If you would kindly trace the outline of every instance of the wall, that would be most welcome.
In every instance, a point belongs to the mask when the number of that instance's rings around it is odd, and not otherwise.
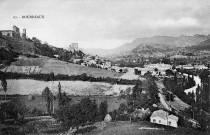
[[[1,31],[2,35],[7,36],[8,36],[9,33],[9,37],[13,37],[13,31],[9,30],[7,31]]]
[[[178,127],[177,122],[175,120],[168,118],[168,120],[163,119],[159,117],[154,117],[152,118],[150,118],[150,122],[153,123],[155,123],[163,125],[167,125],[174,127]],[[156,120],[156,122],[153,122],[154,118]],[[169,122],[171,122],[171,125],[169,125]],[[161,123],[158,122],[161,121]],[[167,123],[168,121],[168,124]]]
[[[150,119],[150,122],[159,124],[163,125],[167,125],[167,120],[165,120],[159,117],[154,117]],[[153,120],[156,120],[156,122],[153,122]],[[159,121],[160,121],[160,122],[159,123]]]

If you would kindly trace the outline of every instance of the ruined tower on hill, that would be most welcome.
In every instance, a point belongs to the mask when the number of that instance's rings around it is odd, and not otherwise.
[[[23,29],[22,38],[25,39],[26,39],[26,29],[25,28]]]
[[[73,52],[78,51],[78,43],[71,43],[73,44],[69,45],[69,51]]]
[[[13,29],[11,30],[0,30],[1,35],[3,35],[9,37],[21,38],[20,30],[17,26],[13,25]],[[26,37],[26,29],[23,29],[22,38],[25,39]]]

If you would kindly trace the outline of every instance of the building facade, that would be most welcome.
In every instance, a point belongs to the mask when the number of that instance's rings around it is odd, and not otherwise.
[[[69,45],[69,51],[73,52],[78,51],[78,43],[71,43],[73,44]]]
[[[1,35],[7,36],[10,37],[21,38],[20,33],[20,31],[18,27],[14,25],[13,28],[13,30],[1,30],[0,33],[1,31]],[[23,29],[22,38],[26,38],[26,29]]]
[[[151,116],[150,118],[150,122],[153,123],[164,125],[174,127],[178,127],[177,121],[178,123],[178,117],[173,115],[169,115],[169,113],[162,110],[156,110],[158,111],[154,111]]]

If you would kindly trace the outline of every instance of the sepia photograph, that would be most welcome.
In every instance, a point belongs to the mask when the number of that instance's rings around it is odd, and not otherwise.
[[[210,135],[210,0],[0,0],[0,135]]]

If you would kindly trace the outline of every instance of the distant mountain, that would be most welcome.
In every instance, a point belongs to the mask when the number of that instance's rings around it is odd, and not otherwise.
[[[96,55],[103,56],[112,55],[113,54],[113,50],[111,49],[107,49],[93,48],[82,49],[84,48],[80,49],[86,54]]]
[[[191,51],[204,51],[204,50],[206,51],[210,51],[210,39],[206,39],[208,40],[205,40],[201,42],[194,46],[186,47],[186,50]]]
[[[156,51],[170,50],[171,49],[179,47],[184,47],[197,45],[199,43],[205,40],[210,39],[210,35],[199,35],[197,34],[193,36],[186,36],[184,35],[176,37],[170,36],[158,36],[142,38],[138,38],[131,42],[132,43],[127,43],[119,47],[113,49],[107,50],[99,49],[101,50],[88,49],[90,50],[84,50],[90,53],[94,53],[95,51],[95,54],[106,56],[113,55],[111,56],[124,55],[134,51],[131,50],[135,50],[137,49],[140,54],[142,48],[143,51],[143,46],[146,46],[147,48],[154,49],[154,47]]]

